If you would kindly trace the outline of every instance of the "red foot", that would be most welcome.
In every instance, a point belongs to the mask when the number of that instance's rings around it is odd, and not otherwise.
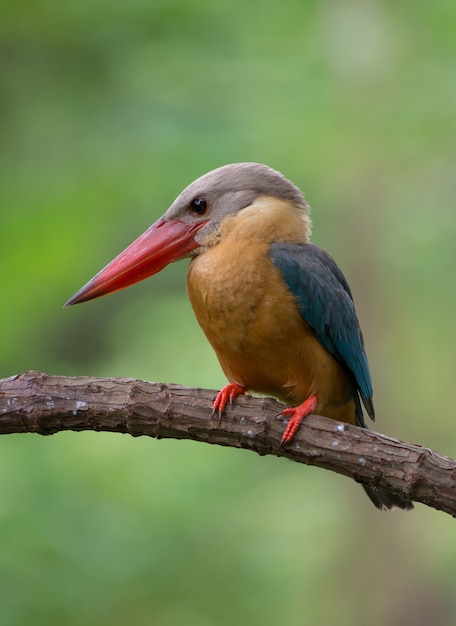
[[[285,408],[279,415],[291,415],[290,419],[281,440],[280,447],[292,440],[302,420],[310,414],[317,407],[318,401],[317,395],[312,395],[301,404],[296,407]]]
[[[245,394],[245,387],[239,384],[235,383],[230,383],[222,388],[218,393],[215,400],[213,404],[213,408],[212,415],[214,416],[217,411],[220,418],[218,424],[220,427],[220,422],[225,408],[228,401],[228,399],[231,405],[233,400],[236,396]]]

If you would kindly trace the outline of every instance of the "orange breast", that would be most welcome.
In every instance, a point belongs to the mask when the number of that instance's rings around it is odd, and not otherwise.
[[[230,382],[237,382],[252,391],[274,396],[288,404],[298,404],[314,393],[318,394],[319,402],[316,412],[351,423],[355,422],[354,388],[350,375],[320,344],[300,315],[293,296],[285,284],[280,274],[267,257],[268,244],[230,240],[223,241],[194,259],[190,264],[187,279],[188,294],[198,321],[215,351],[225,374]]]

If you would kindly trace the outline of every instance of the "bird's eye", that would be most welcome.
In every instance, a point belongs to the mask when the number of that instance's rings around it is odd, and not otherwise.
[[[202,215],[207,211],[208,205],[207,201],[205,198],[201,197],[196,197],[198,198],[193,199],[190,204],[190,208],[189,206],[191,212],[197,215]]]

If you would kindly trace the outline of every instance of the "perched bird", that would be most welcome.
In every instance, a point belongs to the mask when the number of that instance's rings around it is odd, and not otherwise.
[[[67,302],[66,306],[86,301],[118,290],[155,274],[171,262],[190,257],[187,278],[188,294],[197,319],[217,355],[229,383],[217,395],[213,407],[221,416],[227,403],[247,390],[274,396],[289,406],[282,413],[290,417],[281,444],[291,441],[302,419],[312,412],[365,428],[362,406],[373,421],[372,384],[362,336],[350,289],[341,271],[329,254],[309,242],[311,231],[310,209],[300,189],[278,172],[264,165],[250,162],[226,165],[207,173],[190,184],[175,200],[165,214],[91,280]],[[412,508],[412,503],[401,495],[385,489],[362,485],[377,508]]]

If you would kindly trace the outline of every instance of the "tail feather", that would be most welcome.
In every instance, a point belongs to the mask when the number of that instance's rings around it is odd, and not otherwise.
[[[406,510],[410,510],[414,508],[412,501],[400,494],[386,488],[371,486],[363,484],[364,489],[369,498],[376,507],[381,510],[388,510],[396,508]],[[355,399],[356,411],[356,419],[359,426],[368,429],[364,419],[360,401],[357,395]],[[374,420],[374,411],[371,397],[367,399],[363,398],[363,402],[371,419]]]
[[[414,508],[411,500],[409,500],[400,494],[391,490],[385,488],[370,486],[363,484],[363,487],[366,493],[374,505],[381,510],[388,510],[396,508],[406,510],[410,510]]]

